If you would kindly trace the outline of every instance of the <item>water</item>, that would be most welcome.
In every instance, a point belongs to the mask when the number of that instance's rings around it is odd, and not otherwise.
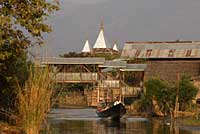
[[[52,134],[200,134],[200,127],[190,127],[178,126],[174,128],[170,127],[170,125],[168,122],[164,122],[160,120],[152,120],[145,118],[138,118],[128,117],[126,116],[119,121],[121,122],[116,122],[106,119],[102,119],[97,117],[95,113],[95,109],[52,109],[49,115],[48,116],[48,122],[51,133]]]

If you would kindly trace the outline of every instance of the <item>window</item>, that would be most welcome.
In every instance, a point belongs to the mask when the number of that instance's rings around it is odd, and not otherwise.
[[[191,56],[192,50],[190,49],[191,50],[187,50],[186,54],[186,58],[187,57]]]
[[[173,57],[175,52],[175,49],[171,49],[169,52],[168,57]]]
[[[148,49],[146,52],[146,57],[150,57],[152,52],[152,49]]]
[[[138,57],[140,55],[141,51],[142,50],[136,50],[135,57]]]

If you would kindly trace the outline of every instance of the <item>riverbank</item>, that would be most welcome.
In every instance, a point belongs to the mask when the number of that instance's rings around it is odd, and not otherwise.
[[[196,127],[200,127],[200,120],[199,119],[189,118],[180,118],[182,119],[177,119],[178,124],[182,126],[189,126]]]
[[[23,134],[22,128],[21,130],[19,127],[8,125],[7,123],[1,122],[0,123],[0,134]]]

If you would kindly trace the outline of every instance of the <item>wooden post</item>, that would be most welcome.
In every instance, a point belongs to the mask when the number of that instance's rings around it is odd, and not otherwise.
[[[124,73],[125,72],[121,71],[120,76],[120,81],[123,81],[124,84]],[[121,98],[123,99],[120,101],[124,102],[124,96],[122,94],[122,89],[120,85],[120,87],[121,91],[120,89],[121,95],[120,99]],[[125,86],[125,88],[126,88],[126,87]]]
[[[180,76],[181,75],[177,74],[177,83],[176,96],[175,107],[175,111],[174,109],[175,113],[175,118],[177,115],[177,111],[179,111],[179,102],[178,104],[179,96],[179,86]]]
[[[64,67],[64,75],[61,77],[65,77],[63,78],[63,82],[66,81],[65,78],[66,73],[66,69],[65,65],[63,65]]]
[[[97,93],[97,103],[99,103],[100,95],[99,85],[98,83],[98,87],[97,90],[98,88]],[[93,84],[93,87],[96,87],[94,85],[96,84]],[[96,91],[96,88],[95,89]]]
[[[144,86],[145,76],[145,71],[143,71],[142,74],[142,85],[141,89],[142,87],[142,91],[145,95],[146,94],[146,90]]]
[[[101,80],[100,75],[100,68],[98,66],[97,71],[97,76],[99,78],[97,78],[99,82]]]
[[[124,99],[122,92],[121,79],[121,71],[119,69],[120,79],[119,83],[120,93],[120,101],[124,102],[124,100],[123,97]]]
[[[99,83],[101,80],[100,73],[100,69],[101,68],[97,67],[98,75],[98,76],[97,80],[98,78],[97,82],[98,86],[97,97],[97,102],[99,102],[100,94],[100,85],[99,84],[101,83]]]
[[[82,65],[79,65],[80,69],[79,71],[80,75],[80,82],[82,82],[82,73],[83,69]]]

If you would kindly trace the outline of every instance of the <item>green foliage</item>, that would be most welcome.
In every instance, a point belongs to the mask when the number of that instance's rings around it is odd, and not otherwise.
[[[16,93],[16,79],[22,86],[27,77],[27,58],[26,54],[27,52],[27,48],[33,45],[42,44],[43,40],[43,34],[51,31],[51,27],[47,24],[45,22],[49,15],[53,14],[53,11],[58,10],[58,0],[47,0],[49,1],[41,0],[1,0],[0,3],[0,107],[7,108],[13,103],[12,99],[15,99]]]
[[[192,100],[196,97],[198,90],[198,88],[194,86],[192,82],[190,81],[190,77],[186,75],[184,75],[181,79],[179,83],[179,101],[181,110],[184,110],[186,105],[190,105],[189,104],[191,101]]]
[[[153,78],[155,79],[149,79],[149,80],[145,82],[146,91],[145,98],[146,99],[149,101],[155,100],[157,101],[161,111],[165,113],[169,112],[170,109],[174,109],[175,107],[175,101],[177,93],[177,89],[176,85],[170,85],[165,81],[158,78]],[[198,89],[191,83],[190,78],[189,76],[183,75],[181,78],[180,82],[179,80],[179,93],[178,95],[179,99],[179,103],[181,107],[180,111],[181,110],[185,110],[185,107],[190,104],[192,100],[193,100],[197,93]]]
[[[165,113],[168,112],[171,107],[173,107],[174,102],[175,98],[174,99],[175,90],[171,89],[166,82],[158,78],[154,79],[151,79],[146,82],[145,81],[146,93],[146,98],[150,101],[154,100],[153,99],[157,101],[161,111]]]
[[[90,57],[92,56],[88,54],[88,55],[83,54],[83,53],[70,52],[62,55],[59,56],[62,57],[66,58],[75,57]]]
[[[163,96],[164,93],[161,93],[164,91],[165,93],[166,88],[167,88],[166,84],[163,80],[159,79],[151,79],[149,80],[146,82],[145,81],[145,86],[147,90],[146,91],[146,95],[147,93],[148,97],[153,98],[151,97],[156,96],[158,100],[159,99],[160,100]]]
[[[120,57],[120,54],[116,54],[106,53],[99,53],[93,54],[87,53],[89,54],[82,53],[70,52],[63,55],[60,55],[60,57],[70,58],[71,57],[102,57],[106,59],[107,60],[112,60]]]
[[[51,27],[47,24],[43,23],[47,18],[53,11],[58,9],[58,3],[55,1],[49,0],[51,1],[47,2],[43,0],[23,0],[19,2],[18,0],[1,0],[0,5],[1,10],[0,11],[0,61],[3,61],[8,60],[12,57],[15,56],[17,57],[24,53],[24,50],[28,47],[35,44],[42,43],[43,40],[42,33],[49,32],[51,31]],[[2,66],[3,62],[1,65]]]
[[[0,68],[0,99],[0,107],[5,109],[14,107],[14,102],[16,94],[16,82],[18,81],[21,86],[23,86],[26,79],[27,79],[28,75],[28,65],[31,63],[27,63],[26,58],[26,53],[24,53],[20,58],[12,56],[10,59],[3,62],[1,63],[3,64]]]

